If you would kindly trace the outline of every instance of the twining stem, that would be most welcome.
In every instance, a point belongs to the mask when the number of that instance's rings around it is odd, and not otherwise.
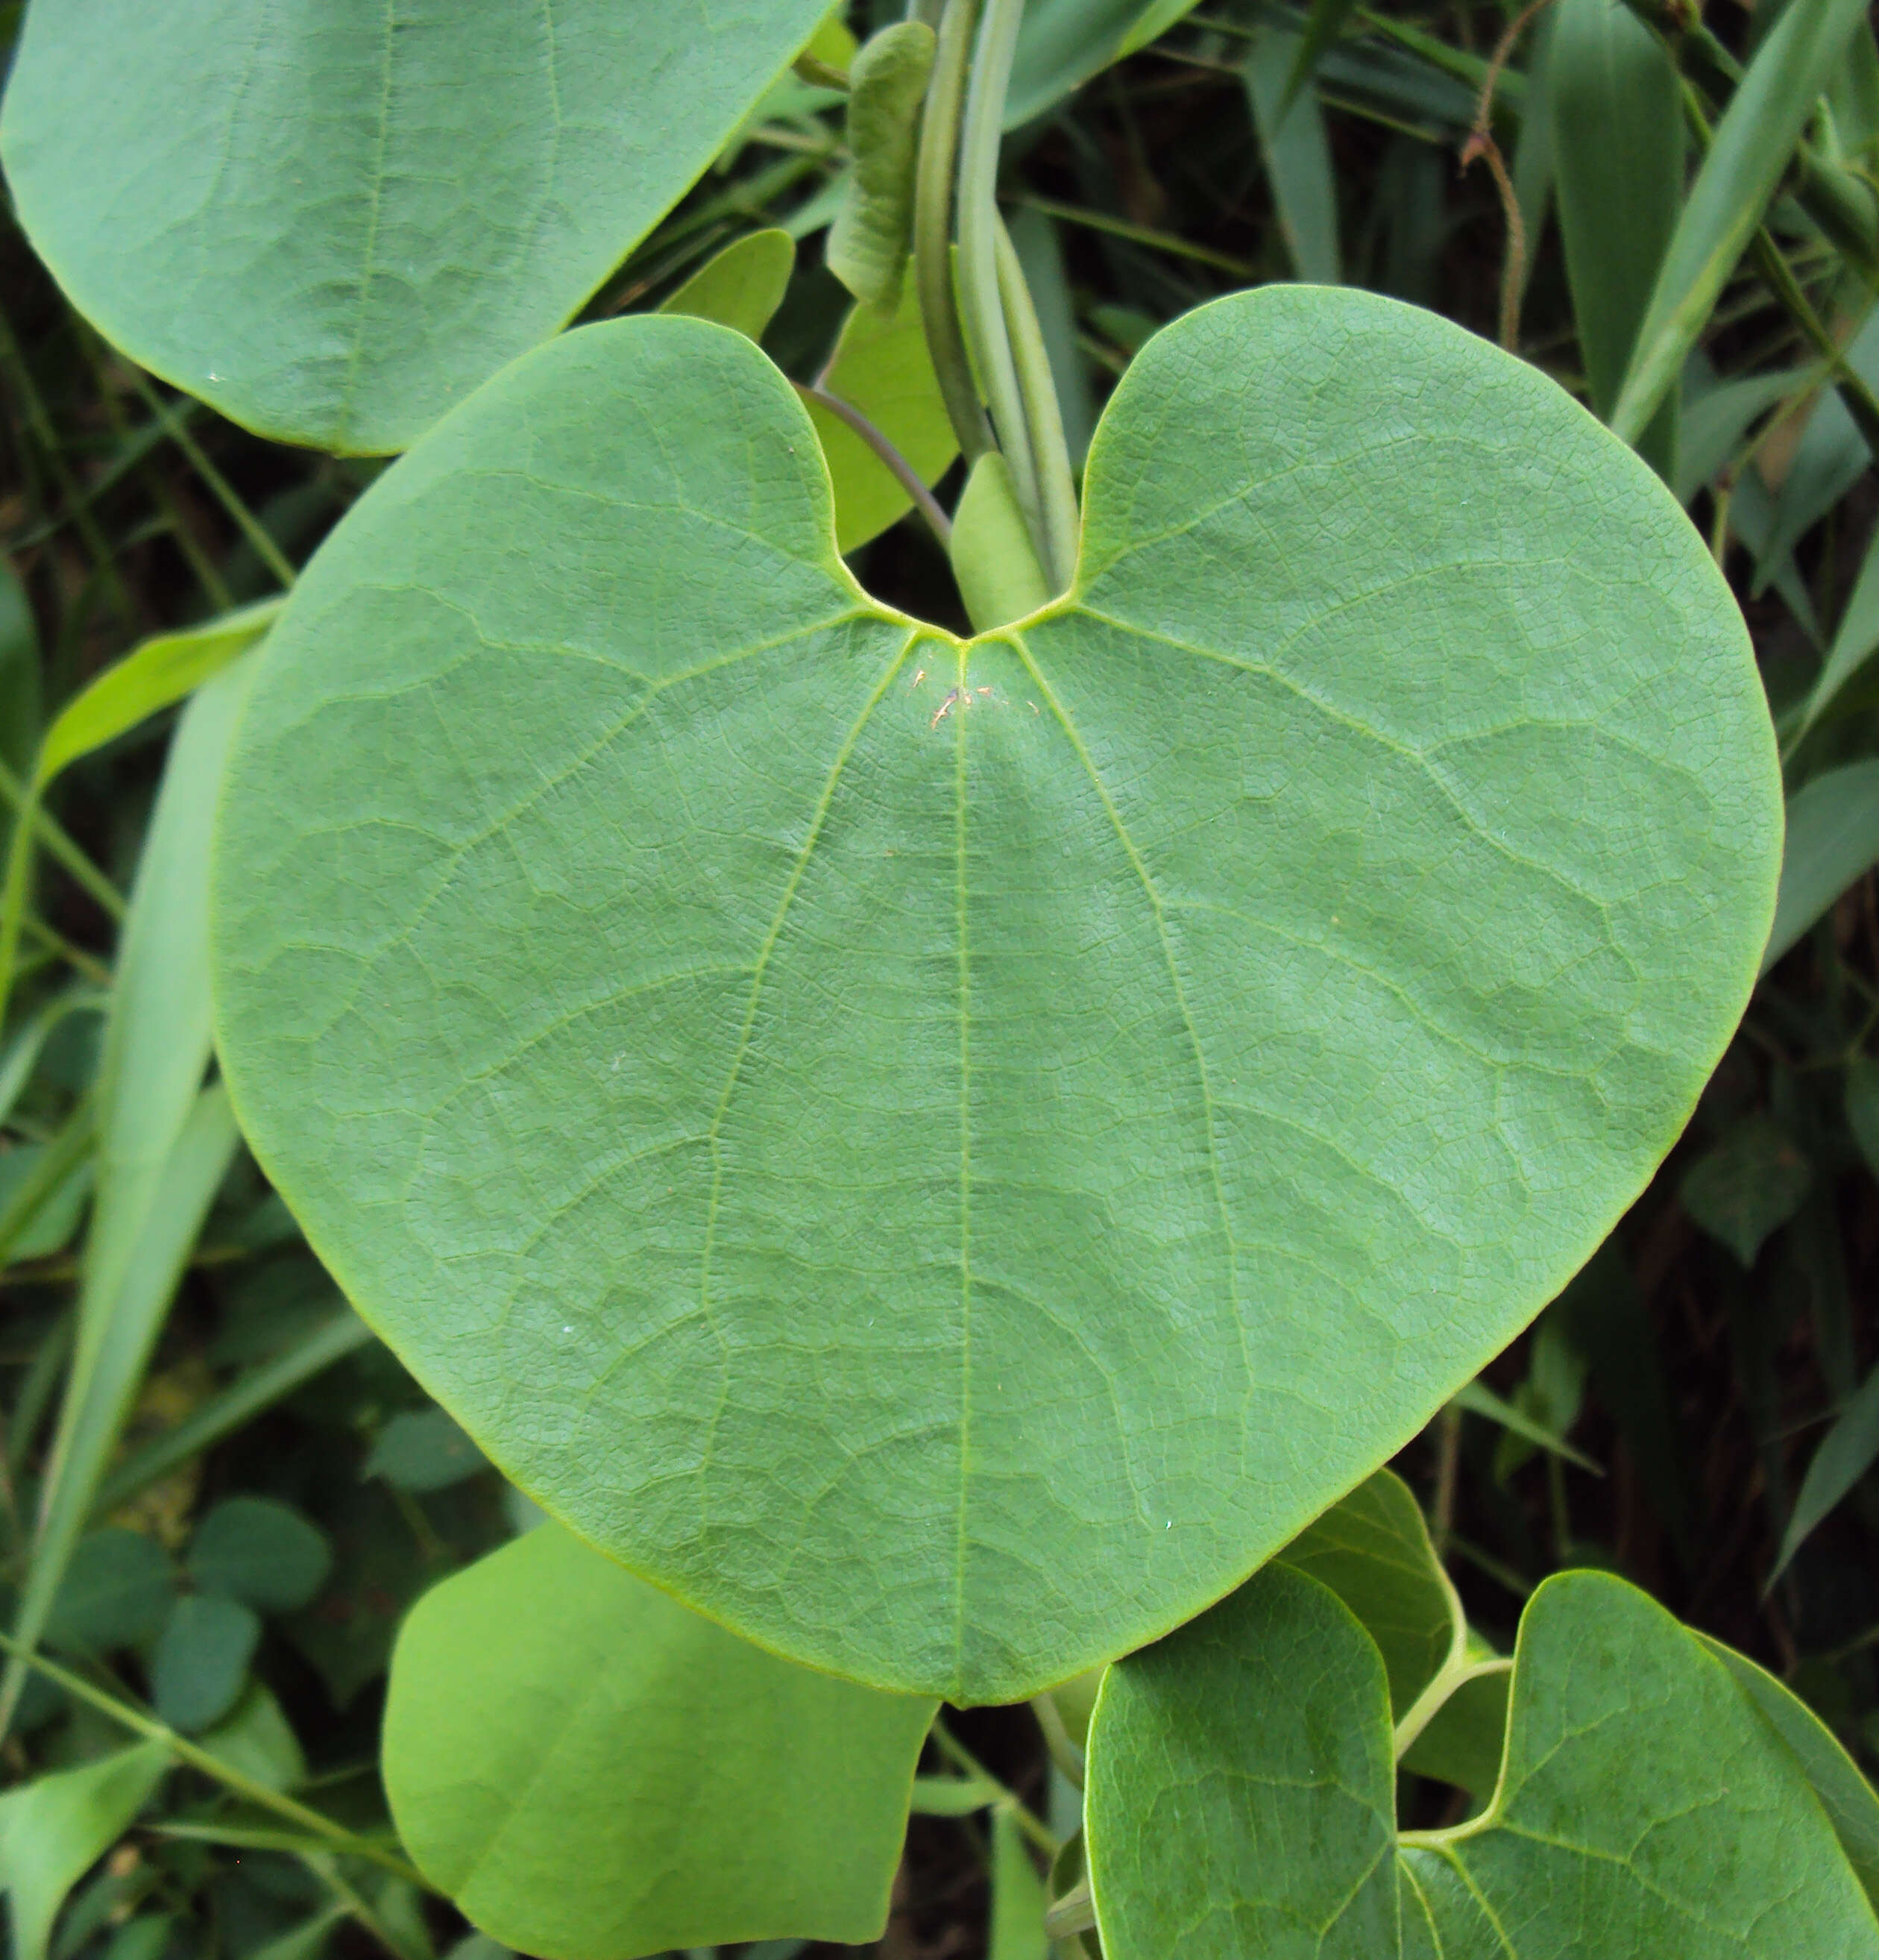
[[[0,1650],[17,1657],[68,1692],[136,1734],[162,1744],[176,1760],[218,1782],[233,1793],[324,1840],[335,1852],[367,1860],[429,1892],[437,1890],[414,1866],[374,1840],[348,1830],[321,1813],[252,1779],[236,1766],[204,1749],[158,1720],[0,1634]]]
[[[1055,383],[1041,328],[1020,261],[1003,221],[998,220],[996,234],[1001,301],[1023,402],[1028,438],[1036,472],[1040,520],[1039,555],[1053,592],[1067,589],[1073,575],[1078,546],[1079,511]]]
[[[819,380],[815,384],[794,383],[797,393],[805,401],[818,403],[848,426],[893,474],[929,526],[943,551],[949,550],[952,523],[916,469],[881,429],[858,408],[826,390]]]
[[[973,61],[962,135],[958,189],[959,288],[964,324],[1001,449],[1009,465],[1016,498],[1041,559],[1047,563],[1038,479],[1022,394],[1006,323],[999,272],[997,240],[1000,223],[996,197],[1003,112],[1024,0],[988,0]]]
[[[1508,26],[1496,46],[1483,81],[1473,127],[1461,152],[1461,165],[1464,170],[1478,158],[1486,162],[1502,205],[1508,238],[1501,286],[1499,327],[1500,345],[1509,352],[1517,352],[1519,309],[1525,285],[1528,247],[1524,220],[1513,183],[1492,131],[1493,102],[1500,76],[1521,33],[1551,0],[1532,0]]]
[[[979,0],[950,0],[940,22],[935,63],[923,113],[917,169],[914,241],[915,282],[929,352],[960,451],[968,467],[995,444],[978,398],[959,317],[952,261],[952,236],[960,126]]]

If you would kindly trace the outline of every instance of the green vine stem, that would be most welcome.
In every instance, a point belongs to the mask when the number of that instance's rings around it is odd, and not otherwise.
[[[1036,473],[1039,514],[1039,554],[1053,593],[1067,590],[1074,574],[1079,541],[1079,518],[1076,488],[1055,383],[1033,301],[1015,247],[1002,219],[997,220],[996,237],[1000,298],[1018,377],[1029,444]]]
[[[959,301],[966,335],[988,404],[999,446],[1009,465],[1014,490],[1040,556],[1047,563],[1038,475],[1022,394],[1006,323],[998,266],[997,236],[1000,225],[996,199],[1003,113],[1023,0],[987,0],[973,59],[960,144],[957,204]]]
[[[915,280],[927,344],[949,420],[968,468],[995,446],[972,375],[958,312],[952,262],[952,234],[960,123],[979,0],[951,0],[941,19],[935,63],[924,110],[917,168],[914,244]]]

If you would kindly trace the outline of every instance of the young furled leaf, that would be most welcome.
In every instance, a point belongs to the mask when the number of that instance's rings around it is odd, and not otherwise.
[[[828,267],[858,300],[890,314],[898,307],[911,240],[915,170],[920,108],[935,56],[935,34],[924,22],[911,18],[882,28],[862,47],[851,71],[846,132],[854,161],[844,202],[832,226],[827,247]]]
[[[515,364],[371,488],[302,576],[251,695],[217,844],[219,1052],[256,1150],[341,1284],[513,1481],[627,1565],[777,1652],[879,1685],[981,1701],[1018,1698],[1165,1631],[1217,1597],[1410,1437],[1559,1290],[1636,1195],[1683,1125],[1744,1004],[1773,902],[1779,790],[1765,703],[1739,614],[1685,516],[1648,469],[1544,376],[1440,320],[1360,291],[1275,286],[1194,310],[1145,346],[1111,399],[1089,453],[1081,559],[1071,590],[1025,622],[965,644],[870,599],[840,561],[818,445],[790,387],[746,338],[695,320],[642,317],[580,330]]]

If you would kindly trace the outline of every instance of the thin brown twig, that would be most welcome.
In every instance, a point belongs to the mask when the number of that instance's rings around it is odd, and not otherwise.
[[[818,384],[793,383],[803,400],[818,403],[849,426],[889,469],[919,511],[943,550],[950,550],[952,522],[918,472],[881,429],[859,409]]]
[[[1523,218],[1510,173],[1491,129],[1493,102],[1499,78],[1523,31],[1552,0],[1531,0],[1509,25],[1496,46],[1483,82],[1474,124],[1460,154],[1459,167],[1464,173],[1478,158],[1486,163],[1501,202],[1508,237],[1501,285],[1499,329],[1499,344],[1509,352],[1516,352],[1519,310],[1525,279],[1528,246]]]

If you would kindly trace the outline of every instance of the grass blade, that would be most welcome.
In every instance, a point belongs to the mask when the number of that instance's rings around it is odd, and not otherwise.
[[[1827,772],[1809,782],[1788,800],[1787,830],[1774,921],[1760,970],[1765,974],[1854,882],[1879,861],[1879,761],[1866,760]]]
[[[1879,1458],[1879,1369],[1874,1370],[1853,1395],[1824,1437],[1810,1462],[1785,1534],[1780,1551],[1766,1584],[1771,1588],[1807,1537]]]
[[[1314,92],[1289,96],[1289,84],[1302,51],[1301,37],[1286,29],[1270,26],[1257,33],[1247,56],[1245,72],[1252,113],[1281,230],[1297,278],[1313,283],[1337,284],[1342,281],[1337,200],[1323,112]]]
[[[202,687],[177,729],[146,842],[119,953],[98,1079],[97,1200],[85,1252],[75,1353],[43,1490],[40,1515],[15,1628],[15,1640],[29,1651],[38,1639],[199,1229],[234,1150],[237,1134],[224,1093],[200,1087],[211,1051],[207,905],[209,835],[220,779],[246,676],[232,667]],[[0,1732],[10,1720],[26,1676],[16,1656],[0,1687]]]
[[[1685,148],[1679,77],[1664,46],[1625,9],[1606,0],[1558,0],[1547,66],[1557,207],[1574,313],[1593,409],[1603,418],[1610,415],[1677,221],[1683,192]],[[1661,476],[1670,476],[1677,416],[1674,385],[1637,445]]]
[[[1758,228],[1821,92],[1865,12],[1862,0],[1792,0],[1756,56],[1714,135],[1714,139],[1674,230],[1609,423],[1621,438],[1636,445],[1668,395],[1730,276]]]
[[[1804,735],[1879,646],[1879,530],[1875,528],[1823,667],[1806,704],[1796,737]]]

